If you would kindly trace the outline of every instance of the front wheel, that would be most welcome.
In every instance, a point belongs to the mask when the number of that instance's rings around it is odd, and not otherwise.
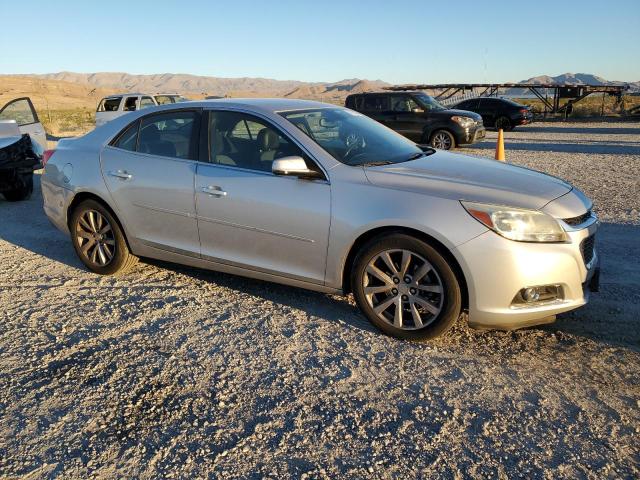
[[[444,150],[449,150],[455,147],[455,140],[452,134],[445,130],[438,130],[432,134],[429,144],[434,148]]]
[[[111,275],[125,272],[137,263],[138,258],[130,253],[122,230],[112,214],[99,202],[92,200],[86,200],[78,205],[73,211],[70,223],[71,238],[77,254],[82,262],[93,272],[104,275]]]
[[[462,303],[460,287],[453,271],[444,257],[429,244],[408,235],[398,233],[378,237],[367,244],[357,255],[352,272],[352,290],[358,306],[372,323],[386,334],[399,338],[414,340],[428,340],[441,335],[451,328],[459,316]]]

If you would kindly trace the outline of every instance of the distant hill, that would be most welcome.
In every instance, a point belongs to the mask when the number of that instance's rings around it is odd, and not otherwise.
[[[320,99],[339,103],[351,92],[380,89],[388,84],[379,80],[373,81],[357,79],[349,79],[331,83],[315,82],[287,81],[262,78],[230,78],[199,76],[187,74],[168,74],[136,75],[114,72],[88,73],[61,72],[30,76],[35,78],[87,85],[102,89],[155,93],[162,92],[175,92],[196,98],[201,98],[208,95],[240,97],[248,97],[265,96]]]
[[[114,72],[92,73],[59,72],[39,75],[0,75],[0,102],[21,96],[31,96],[39,111],[80,108],[93,112],[100,98],[108,94],[138,91],[148,93],[171,92],[179,93],[193,99],[201,99],[208,95],[238,97],[278,97],[312,99],[337,104],[343,104],[347,94],[371,91],[378,91],[391,84],[382,81],[352,78],[334,82],[317,82],[287,81],[262,78],[228,78],[166,73],[147,75],[138,75]],[[566,73],[558,76],[542,75],[523,80],[519,83],[623,84],[627,82],[610,81],[596,75],[583,73]],[[511,89],[500,94],[522,95],[529,93],[524,89]],[[631,92],[640,92],[640,82],[629,82]]]
[[[517,82],[519,83],[552,84],[592,85],[630,85],[630,92],[635,92],[640,91],[640,81],[634,82],[613,81],[607,80],[594,74],[582,73],[565,73],[555,76],[541,75]],[[522,89],[510,89],[505,92],[508,94],[518,94],[526,91]]]

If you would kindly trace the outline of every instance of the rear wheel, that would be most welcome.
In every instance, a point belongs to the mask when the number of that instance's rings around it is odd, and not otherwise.
[[[433,148],[444,150],[449,150],[455,147],[455,140],[452,134],[445,130],[437,130],[431,135],[430,144]]]
[[[461,309],[461,292],[456,276],[446,260],[439,252],[425,242],[404,234],[389,234],[377,238],[368,243],[360,252],[355,260],[352,276],[352,290],[359,307],[371,322],[386,334],[399,338],[414,340],[427,340],[441,335],[451,328],[459,316]]]
[[[33,190],[33,173],[27,176],[22,178],[19,186],[15,188],[4,192],[3,194],[6,200],[11,202],[18,201],[26,200],[30,198],[32,194]]]
[[[118,223],[108,209],[98,202],[93,200],[86,200],[78,205],[73,212],[70,223],[71,238],[75,249],[82,262],[93,272],[104,275],[124,273],[137,263],[138,258],[130,253],[123,233]]]
[[[508,117],[500,117],[496,120],[495,125],[496,130],[503,129],[501,130],[507,131],[511,131],[513,128],[511,121]]]

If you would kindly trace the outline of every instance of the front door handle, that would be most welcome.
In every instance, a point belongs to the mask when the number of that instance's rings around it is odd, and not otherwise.
[[[118,178],[122,180],[130,180],[133,176],[127,172],[128,171],[119,170],[114,172],[112,171],[108,172],[108,175]]]
[[[201,188],[201,191],[206,194],[217,197],[220,197],[227,196],[227,192],[222,190],[221,187],[217,186],[207,186]]]

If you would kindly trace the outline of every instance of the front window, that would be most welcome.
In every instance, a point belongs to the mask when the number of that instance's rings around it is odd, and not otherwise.
[[[126,111],[134,111],[137,109],[138,97],[127,97],[125,101],[125,104],[123,110]]]
[[[301,111],[284,112],[280,114],[301,130],[337,160],[348,165],[364,165],[397,163],[415,159],[426,153],[414,143],[371,119],[354,111],[340,108],[327,108]]]
[[[413,95],[414,99],[420,104],[425,111],[434,111],[445,110],[446,108],[436,100],[432,97],[426,94],[422,93],[418,93]]]
[[[142,109],[155,106],[155,104],[152,98],[150,97],[144,96],[141,98],[140,107]]]
[[[412,112],[421,109],[417,103],[410,96],[404,95],[393,95],[390,97],[391,107],[392,112]]]
[[[177,103],[188,101],[188,99],[179,95],[155,95],[154,97],[158,105]]]
[[[211,111],[209,117],[209,140],[210,162],[223,165],[267,172],[271,171],[273,160],[289,156],[298,156],[305,157],[303,152],[271,125],[258,118],[240,112],[222,111]]]

